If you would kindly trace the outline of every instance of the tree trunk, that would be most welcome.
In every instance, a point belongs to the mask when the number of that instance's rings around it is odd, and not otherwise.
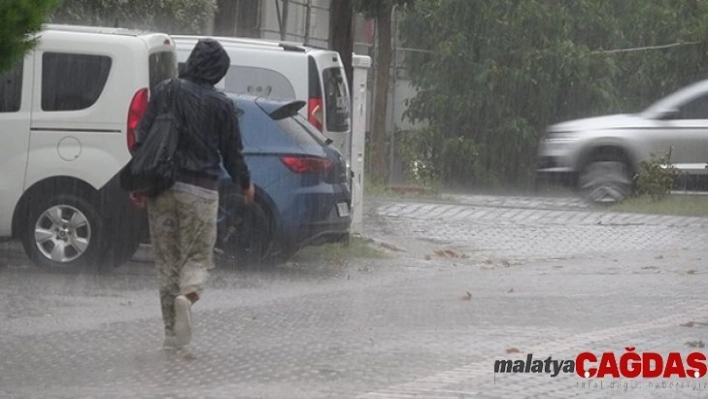
[[[281,18],[282,24],[280,27],[280,31],[281,41],[286,41],[287,39],[288,28],[289,12],[289,0],[282,0],[283,4],[282,5],[282,9]]]
[[[353,29],[352,27],[354,14],[352,0],[332,0],[330,8],[329,43],[329,48],[338,52],[344,65],[350,89],[352,88],[353,71],[352,62],[352,56],[354,44],[353,39]]]
[[[221,36],[236,36],[236,22],[238,1],[228,0],[218,0],[217,4],[218,8],[216,14],[215,12],[213,29],[214,31],[214,35]]]
[[[389,3],[376,14],[376,40],[378,51],[376,55],[376,63],[374,71],[374,100],[373,111],[372,144],[370,154],[372,154],[371,173],[372,178],[381,182],[385,182],[388,176],[388,168],[386,144],[386,128],[390,74],[392,27],[392,15],[393,5]]]

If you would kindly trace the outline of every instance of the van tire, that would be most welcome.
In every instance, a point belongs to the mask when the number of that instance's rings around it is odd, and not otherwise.
[[[36,266],[40,267],[53,272],[78,272],[89,268],[101,269],[98,264],[105,240],[102,219],[95,205],[85,199],[72,194],[60,194],[51,197],[47,201],[29,205],[28,220],[22,236],[22,242],[26,253]]]

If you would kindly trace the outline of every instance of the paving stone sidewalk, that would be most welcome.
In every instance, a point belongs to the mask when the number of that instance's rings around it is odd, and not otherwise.
[[[511,208],[546,209],[576,209],[583,210],[590,209],[589,203],[577,197],[554,197],[524,196],[480,195],[442,194],[442,198],[454,201],[461,204],[488,207]]]
[[[708,242],[708,218],[593,212],[583,211],[480,207],[464,205],[412,203],[381,203],[374,212],[381,222],[370,230],[375,237],[384,237],[418,256],[423,256],[437,249],[452,248],[478,260],[492,257],[524,260],[558,258],[578,256],[597,256],[609,252],[642,250],[661,251],[677,251],[686,248],[701,248]]]
[[[494,375],[494,360],[527,355],[566,359],[588,350],[599,353],[635,345],[641,351],[690,351],[687,342],[708,342],[708,329],[700,325],[684,327],[687,322],[708,322],[706,228],[701,220],[611,215],[575,211],[497,208],[447,204],[379,203],[368,210],[367,231],[406,250],[386,259],[350,259],[341,264],[303,266],[266,272],[218,271],[195,311],[195,342],[188,352],[164,353],[159,348],[161,326],[154,271],[147,265],[130,265],[109,276],[55,276],[14,263],[0,271],[0,321],[0,397],[17,398],[308,398],[423,398],[427,399],[613,397],[688,398],[707,397],[708,390],[701,391],[640,388],[630,390],[581,388],[578,376]]]

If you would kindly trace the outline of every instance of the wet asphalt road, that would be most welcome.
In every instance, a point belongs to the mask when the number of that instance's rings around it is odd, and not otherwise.
[[[527,352],[541,358],[572,359],[580,352],[623,351],[625,346],[636,346],[638,351],[693,351],[687,344],[708,340],[708,298],[705,293],[708,223],[705,219],[595,213],[574,199],[466,196],[449,203],[368,201],[366,234],[387,248],[388,259],[351,258],[341,262],[293,264],[267,272],[216,270],[203,299],[194,307],[195,337],[190,349],[173,354],[161,352],[161,324],[155,278],[150,263],[131,263],[108,275],[54,275],[30,267],[16,244],[2,244],[0,251],[0,321],[0,397],[164,397],[333,398],[678,397],[708,397],[708,387],[649,388],[647,381],[631,389],[580,386],[583,380],[574,375],[494,374],[494,359],[525,359]]]

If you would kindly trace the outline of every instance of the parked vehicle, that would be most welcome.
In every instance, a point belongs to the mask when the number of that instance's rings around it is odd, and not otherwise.
[[[345,162],[339,150],[332,146],[332,142],[313,127],[299,112],[307,102],[296,100],[276,100],[243,95],[230,94],[241,113],[240,122],[245,157],[256,191],[255,204],[244,207],[240,191],[231,181],[225,171],[221,182],[218,247],[234,257],[237,263],[254,265],[283,262],[304,246],[340,241],[348,238],[351,221],[350,211],[351,195]]]
[[[20,239],[29,257],[39,266],[60,270],[76,269],[86,266],[115,266],[127,261],[138,247],[146,218],[131,205],[126,194],[120,190],[116,175],[131,157],[128,148],[134,140],[134,130],[147,105],[150,90],[161,81],[177,75],[176,48],[168,35],[114,28],[48,25],[38,35],[38,46],[0,81],[0,131],[3,141],[0,151],[0,236]]]
[[[631,194],[634,188],[634,176],[637,172],[639,162],[651,159],[651,155],[663,156],[670,151],[672,165],[687,177],[704,177],[708,175],[706,164],[708,160],[708,79],[682,89],[662,99],[640,113],[604,116],[570,121],[550,126],[547,135],[539,146],[537,175],[541,178],[549,178],[562,181],[578,188],[589,201],[603,203],[614,203],[622,200]]]
[[[335,51],[312,48],[300,44],[228,37],[212,37],[221,43],[231,58],[231,66],[226,76],[217,86],[227,92],[245,94],[274,99],[306,101],[306,106],[299,111],[314,126],[333,141],[333,145],[346,155],[349,151],[351,128],[351,117],[349,89],[344,68],[339,54]],[[176,44],[179,64],[183,64],[200,38],[196,36],[172,35]]]

